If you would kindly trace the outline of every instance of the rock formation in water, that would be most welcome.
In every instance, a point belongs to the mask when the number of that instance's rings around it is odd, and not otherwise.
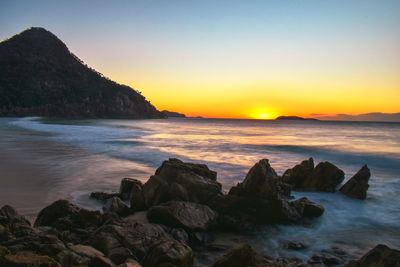
[[[362,200],[366,199],[367,193],[369,186],[368,182],[370,178],[371,174],[369,168],[365,165],[352,177],[339,189],[341,193],[342,193],[349,197],[353,198],[362,199]]]
[[[293,120],[302,121],[306,120],[311,121],[318,121],[318,119],[312,118],[305,118],[297,116],[280,116],[275,119],[276,120]]]
[[[182,113],[175,112],[173,111],[163,110],[162,113],[167,117],[173,117],[182,118],[186,118],[186,115]]]
[[[133,119],[150,118],[161,118],[165,116],[159,111],[137,91],[127,86],[116,83],[84,64],[81,60],[71,53],[63,42],[50,32],[42,28],[31,28],[0,43],[0,116],[38,116],[80,118],[129,118]]]

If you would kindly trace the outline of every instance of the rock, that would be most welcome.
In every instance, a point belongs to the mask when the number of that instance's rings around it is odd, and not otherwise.
[[[324,253],[319,253],[321,254],[316,254],[311,257],[308,261],[309,264],[313,265],[320,264],[324,264],[324,266],[333,266],[341,264],[343,262],[340,258],[330,254]]]
[[[16,210],[10,206],[6,205],[0,209],[0,240],[4,241],[13,238],[24,236],[33,232],[34,231],[31,226],[30,222],[22,216],[18,214]]]
[[[42,226],[49,226],[54,228],[58,230],[69,230],[79,228],[96,227],[101,225],[103,221],[102,215],[97,211],[90,211],[79,207],[73,204],[66,200],[58,200],[40,211],[38,215],[34,225],[37,227]]]
[[[177,159],[170,159],[163,162],[162,166],[157,169],[154,176],[151,176],[149,180],[143,185],[143,194],[147,207],[148,207],[172,200],[186,200],[197,203],[205,204],[210,199],[221,193],[221,184],[216,181],[216,172],[209,170],[207,166],[202,164],[185,163]]]
[[[149,252],[143,260],[143,267],[166,267],[168,266],[173,267],[188,267],[192,266],[194,257],[191,248],[186,245],[174,240],[166,240],[168,241],[163,241],[153,246]]]
[[[30,252],[18,252],[15,254],[8,254],[3,257],[0,257],[0,266],[15,267],[61,267],[61,265],[56,261],[48,256],[40,255]]]
[[[119,195],[118,193],[114,193],[98,192],[93,192],[90,194],[90,198],[95,199],[99,201],[104,203],[105,202],[109,199],[113,197],[118,197]]]
[[[324,208],[320,205],[313,202],[304,197],[297,200],[291,202],[297,209],[302,216],[305,217],[317,217],[321,216],[324,212]]]
[[[147,208],[146,206],[145,199],[143,193],[143,186],[138,180],[138,183],[136,183],[132,184],[131,190],[130,193],[130,201],[131,209],[135,211],[142,211],[146,209]]]
[[[340,192],[344,194],[349,197],[353,198],[362,199],[362,200],[366,199],[367,193],[367,191],[369,187],[368,181],[369,181],[371,175],[370,170],[367,166],[368,165],[365,165],[352,177],[340,188]]]
[[[283,195],[288,196],[286,190],[281,190],[282,186],[284,188],[279,180],[278,176],[275,171],[270,165],[268,159],[263,159],[257,163],[250,169],[243,182],[238,184],[237,186],[231,188],[229,192],[230,195],[234,195],[243,196],[248,198],[269,199],[273,199],[279,194]]]
[[[212,267],[278,267],[278,265],[261,255],[257,253],[253,250],[251,246],[247,245],[243,245],[234,249],[223,256],[212,265]]]
[[[301,242],[294,241],[291,241],[287,242],[285,246],[287,249],[294,250],[302,250],[308,248],[308,246]]]
[[[129,200],[131,196],[131,192],[133,187],[136,186],[142,187],[142,183],[138,180],[131,178],[124,178],[121,180],[119,192],[121,199],[125,200]]]
[[[367,253],[359,260],[354,262],[347,265],[347,267],[400,267],[400,251],[390,248],[385,245],[379,244],[374,248]]]
[[[310,177],[314,169],[314,163],[313,158],[309,158],[308,160],[304,160],[299,164],[290,169],[286,170],[282,176],[282,181],[293,186],[294,189],[301,187],[301,186],[305,181],[308,177]]]
[[[300,164],[291,169],[288,169],[283,175],[281,180],[291,185],[295,189],[309,191],[335,192],[338,185],[343,182],[344,178],[344,172],[330,162],[320,162],[314,169],[313,167],[314,163],[312,158],[304,161]]]
[[[115,263],[120,264],[125,262],[127,258],[134,258],[141,260],[149,251],[152,246],[157,243],[164,240],[173,240],[172,236],[166,232],[162,226],[148,223],[140,223],[129,217],[126,218],[114,220],[100,227],[93,235],[90,241],[91,245],[102,252]]]
[[[117,266],[118,267],[142,267],[142,265],[140,265],[137,261],[130,259],[129,259],[124,263]]]
[[[205,230],[212,224],[216,222],[217,218],[217,213],[209,208],[210,207],[204,205],[195,203],[178,201],[171,201],[160,205],[151,207],[147,213],[147,217],[150,222],[155,223],[166,225],[172,227],[178,228],[182,228],[189,231]]]
[[[114,213],[120,216],[125,216],[131,213],[131,212],[128,206],[118,197],[113,197],[110,199],[108,199],[103,207],[103,212],[106,213]]]
[[[83,266],[115,267],[114,263],[109,259],[104,256],[103,253],[89,246],[79,244],[77,245],[70,245],[67,250],[65,250],[60,253],[56,255],[56,257],[60,263],[64,266]]]

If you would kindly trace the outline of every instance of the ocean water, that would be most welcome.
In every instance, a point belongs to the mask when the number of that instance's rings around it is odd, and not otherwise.
[[[99,208],[98,204],[87,197],[91,191],[116,191],[122,177],[132,177],[145,181],[165,159],[175,157],[183,160],[204,163],[216,171],[225,191],[238,182],[242,181],[250,167],[263,158],[267,158],[278,174],[307,158],[313,157],[315,162],[329,161],[343,169],[348,180],[363,164],[368,164],[372,174],[367,200],[363,201],[348,198],[338,193],[293,192],[296,197],[306,196],[326,208],[322,217],[302,225],[267,225],[254,230],[254,234],[243,236],[222,235],[214,242],[226,245],[244,241],[249,242],[266,254],[273,256],[291,256],[305,259],[318,251],[336,246],[343,248],[356,258],[379,242],[400,250],[400,124],[389,123],[333,122],[305,121],[264,121],[242,120],[200,119],[133,120],[101,120],[71,121],[43,120],[39,118],[0,119],[0,147],[3,151],[2,155],[12,155],[24,165],[30,175],[17,175],[13,183],[4,181],[8,179],[2,174],[0,186],[1,202],[10,201],[25,214],[32,216],[46,204],[59,198],[67,198],[89,208]],[[284,249],[285,242],[294,240],[306,243],[310,248],[300,251],[291,251]],[[14,168],[8,168],[11,173]]]

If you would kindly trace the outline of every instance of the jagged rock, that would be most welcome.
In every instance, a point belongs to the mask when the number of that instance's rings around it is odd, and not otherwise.
[[[236,186],[231,188],[229,192],[230,195],[234,195],[243,196],[248,198],[269,199],[274,199],[277,195],[281,194],[287,197],[289,192],[291,191],[287,192],[286,185],[280,182],[278,176],[275,171],[270,165],[268,159],[262,159],[251,168],[247,174],[245,180],[241,183]]]
[[[145,200],[143,193],[143,186],[141,182],[137,181],[138,182],[133,183],[130,192],[130,201],[131,209],[135,211],[141,211],[146,209],[146,205]]]
[[[300,214],[304,217],[317,217],[321,216],[324,212],[324,208],[320,205],[313,202],[304,197],[297,200],[290,202],[296,207]]]
[[[109,199],[113,197],[119,197],[119,195],[118,193],[114,193],[98,192],[93,192],[90,194],[90,198],[95,199],[99,201],[104,203]]]
[[[177,241],[173,240],[166,240],[168,241],[163,241],[153,246],[143,260],[143,267],[166,267],[168,266],[173,267],[188,267],[192,266],[193,262],[193,253],[190,247]]]
[[[294,189],[310,191],[335,192],[338,185],[343,182],[344,178],[344,172],[330,162],[320,162],[314,169],[313,167],[314,163],[312,158],[304,161],[300,164],[291,169],[288,169],[283,175],[281,180],[286,183],[290,184]]]
[[[47,256],[35,254],[35,253],[25,251],[23,252],[18,252],[14,254],[8,254],[3,257],[0,257],[0,266],[15,267],[61,267],[61,266],[58,262],[51,258]]]
[[[54,228],[58,230],[67,230],[79,228],[85,228],[93,226],[100,226],[103,221],[102,215],[97,211],[90,211],[79,207],[73,204],[66,200],[59,200],[41,210],[38,215],[34,224],[36,227],[43,226],[49,226]]]
[[[150,177],[150,179],[143,185],[143,194],[147,207],[148,207],[172,200],[187,200],[191,202],[200,203],[204,204],[210,199],[221,193],[221,185],[216,180],[216,172],[209,170],[207,166],[202,164],[185,163],[177,159],[170,159],[163,162],[162,166],[157,169],[155,175]]]
[[[31,116],[87,118],[129,118],[133,119],[144,118],[161,118],[166,117],[159,111],[137,91],[129,87],[114,82],[87,66],[68,50],[67,46],[52,33],[42,28],[35,27],[24,31],[0,43],[0,116]]]
[[[29,221],[22,216],[18,214],[16,210],[8,205],[4,205],[0,210],[0,240],[4,241],[8,240],[12,238],[23,236],[31,233],[33,230]]]
[[[157,223],[165,225],[172,227],[181,228],[191,231],[200,230],[205,230],[212,224],[216,222],[217,218],[217,213],[209,208],[210,207],[204,205],[195,203],[178,201],[171,201],[160,205],[151,207],[146,215],[149,221],[153,223]]]
[[[140,260],[148,253],[150,248],[155,244],[163,240],[173,240],[172,236],[166,232],[162,226],[148,223],[138,223],[134,218],[126,217],[128,218],[114,220],[102,226],[94,233],[90,242],[91,245],[102,252],[115,263],[120,264],[125,262],[127,258],[135,258]]]
[[[345,267],[400,267],[400,251],[390,248],[385,245],[379,244],[367,253],[359,260],[349,264]]]
[[[254,251],[251,246],[247,245],[243,245],[239,247],[234,249],[223,256],[210,267],[278,267],[279,265],[259,254]]]
[[[369,181],[371,175],[370,170],[367,166],[368,165],[365,165],[352,177],[340,188],[340,192],[344,194],[349,197],[353,198],[362,199],[366,199],[367,193],[367,191],[369,187],[368,181]]]
[[[142,182],[141,182],[138,180],[131,178],[124,178],[121,180],[119,192],[121,199],[125,200],[129,200],[131,196],[131,193],[133,186],[137,186],[142,187]]]
[[[290,169],[286,170],[282,176],[282,181],[293,186],[294,189],[301,187],[301,186],[305,181],[308,177],[310,177],[314,169],[314,163],[313,158],[309,158],[308,160],[304,160],[299,164]]]
[[[132,212],[130,211],[128,206],[118,197],[112,197],[112,198],[107,200],[107,201],[103,207],[103,212],[106,213],[114,213],[120,216],[125,216]]]

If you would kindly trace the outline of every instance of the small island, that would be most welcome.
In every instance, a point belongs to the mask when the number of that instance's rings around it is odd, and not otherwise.
[[[276,120],[296,120],[305,121],[303,120],[312,121],[319,121],[318,119],[312,118],[305,118],[297,116],[280,116],[275,119]]]

